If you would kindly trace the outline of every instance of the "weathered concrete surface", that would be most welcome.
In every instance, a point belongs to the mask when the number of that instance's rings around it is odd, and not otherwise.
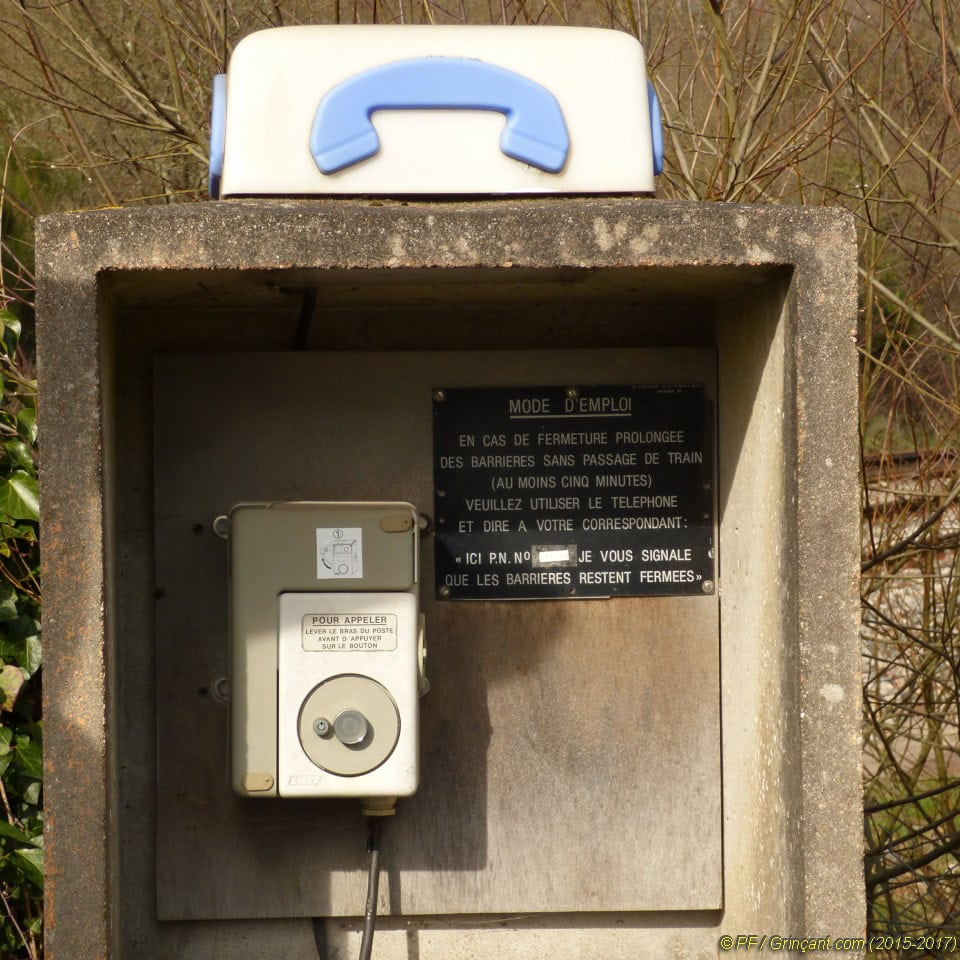
[[[153,917],[153,712],[149,357],[158,349],[283,349],[297,329],[297,289],[316,284],[331,307],[330,332],[342,350],[377,332],[390,344],[476,349],[490,346],[585,345],[593,335],[601,345],[716,344],[719,354],[721,510],[720,548],[725,907],[722,914],[565,915],[508,923],[497,933],[482,923],[388,923],[377,945],[384,956],[495,956],[508,947],[515,956],[714,957],[719,933],[856,936],[862,925],[859,746],[858,565],[854,232],[850,219],[835,210],[682,204],[628,198],[403,204],[356,201],[240,202],[56,216],[41,220],[38,233],[38,337],[41,380],[48,895],[48,949],[52,960],[110,957],[311,955],[316,949],[309,922],[157,924]],[[514,330],[484,329],[483,305],[515,314]],[[370,324],[337,322],[335,310],[359,302]],[[326,932],[333,952],[351,935],[339,922]],[[422,320],[447,310],[448,324]],[[401,308],[382,318],[393,297]],[[623,321],[606,323],[607,306]]]

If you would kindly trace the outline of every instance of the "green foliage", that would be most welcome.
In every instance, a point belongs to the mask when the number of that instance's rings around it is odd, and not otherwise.
[[[37,211],[49,206],[56,186],[51,175],[50,165],[40,163],[36,150],[20,147],[15,138],[9,143],[3,169],[3,179],[0,185],[0,289],[0,305],[14,315],[23,325],[19,332],[3,325],[1,347],[6,354],[12,344],[19,344],[28,354],[32,353],[34,341],[34,262],[33,239],[34,221]]]
[[[39,497],[36,473],[36,386],[19,347],[21,323],[11,311],[0,310],[2,337],[0,348],[0,386],[3,392],[0,407],[0,956],[37,959],[42,956],[43,830],[42,793],[42,725],[40,694],[42,656],[40,643],[38,545]]]

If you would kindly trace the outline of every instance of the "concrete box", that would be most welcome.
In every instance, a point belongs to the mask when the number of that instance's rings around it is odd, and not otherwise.
[[[48,951],[53,960],[111,957],[330,957],[355,954],[365,886],[364,831],[353,802],[238,799],[227,783],[227,552],[210,523],[241,499],[411,499],[425,514],[433,511],[430,393],[439,387],[700,382],[716,411],[716,591],[704,595],[520,602],[454,600],[434,592],[432,538],[424,537],[422,596],[433,689],[422,702],[422,785],[386,829],[377,957],[716,957],[721,934],[860,937],[863,923],[858,625],[857,403],[855,241],[851,219],[836,210],[671,203],[631,199],[553,199],[466,202],[244,201],[48,217],[38,227],[38,333],[42,419]]]

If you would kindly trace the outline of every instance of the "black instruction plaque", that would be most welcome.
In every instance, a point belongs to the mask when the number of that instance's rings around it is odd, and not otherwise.
[[[435,563],[437,596],[442,599],[518,599],[711,594],[714,582],[714,508],[713,405],[700,384],[444,389],[434,390]]]

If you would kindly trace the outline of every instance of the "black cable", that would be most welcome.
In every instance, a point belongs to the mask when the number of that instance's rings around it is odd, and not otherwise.
[[[311,287],[305,290],[298,319],[297,327],[292,348],[297,351],[302,351],[306,349],[310,330],[314,317],[317,300],[317,288]]]
[[[378,896],[380,864],[380,841],[381,821],[379,817],[370,817],[369,822],[369,831],[367,847],[370,859],[367,895],[359,960],[370,960],[376,921]]]
[[[327,960],[328,956],[326,937],[325,919],[320,917],[312,918],[312,927],[318,960]]]

